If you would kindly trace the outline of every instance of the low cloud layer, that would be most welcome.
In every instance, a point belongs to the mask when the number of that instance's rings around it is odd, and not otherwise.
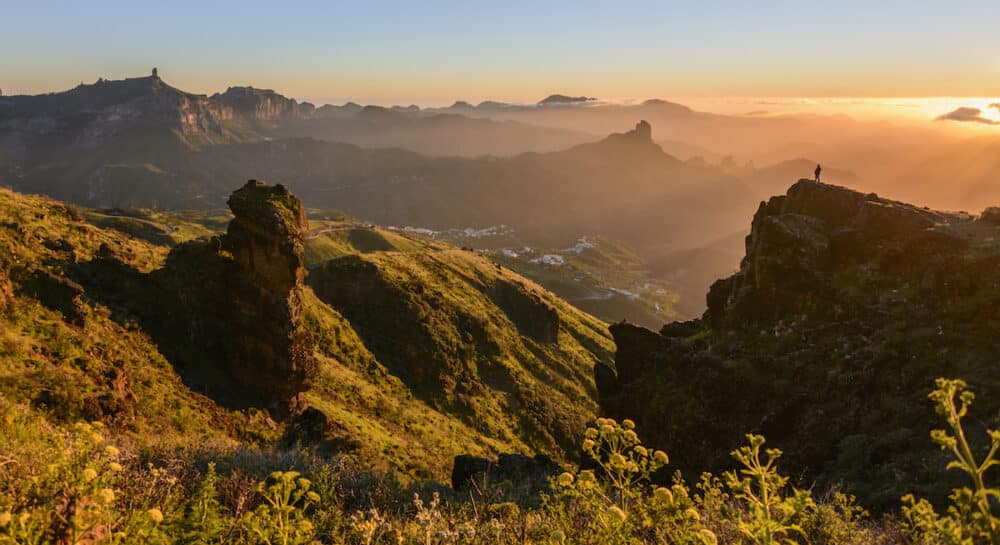
[[[968,107],[960,107],[948,113],[940,116],[936,119],[938,120],[981,123],[991,125],[1000,125],[1000,122],[982,116],[982,110],[978,108]],[[991,108],[996,108],[1000,111],[1000,103],[995,103],[990,105]]]

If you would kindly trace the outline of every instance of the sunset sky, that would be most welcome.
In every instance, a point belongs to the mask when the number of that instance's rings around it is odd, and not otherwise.
[[[1000,2],[992,1],[806,1],[592,2],[500,1],[348,2],[227,2],[41,1],[4,3],[0,17],[0,86],[6,94],[63,90],[82,81],[143,75],[156,65],[166,81],[187,91],[211,93],[239,83],[272,88],[296,98],[327,102],[447,104],[455,100],[535,101],[554,91],[613,99],[625,97],[700,97],[710,100],[742,97],[1000,97]]]

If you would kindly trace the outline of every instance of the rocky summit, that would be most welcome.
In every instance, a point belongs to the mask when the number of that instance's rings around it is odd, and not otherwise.
[[[719,469],[730,462],[726,453],[740,444],[745,433],[762,433],[774,447],[787,451],[783,461],[802,485],[841,486],[873,507],[892,506],[907,489],[942,495],[948,489],[937,473],[944,456],[926,438],[926,430],[935,426],[935,417],[926,396],[937,376],[960,376],[979,386],[981,425],[990,425],[999,408],[1000,392],[991,376],[1000,352],[995,336],[1000,298],[1000,230],[989,212],[978,218],[967,214],[934,211],[835,186],[800,180],[784,194],[761,204],[754,218],[739,272],[716,282],[707,295],[708,309],[700,320],[667,324],[659,333],[625,323],[610,326],[618,348],[614,367],[598,365],[595,370],[602,412],[613,417],[634,419],[656,447],[668,450],[677,466],[695,478],[701,470]]]

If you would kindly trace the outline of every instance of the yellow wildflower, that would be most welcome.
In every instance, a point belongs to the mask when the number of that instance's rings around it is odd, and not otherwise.
[[[655,499],[661,502],[668,504],[672,504],[674,498],[672,492],[668,488],[664,487],[659,487],[654,490],[653,495]]]
[[[620,523],[626,521],[626,514],[622,509],[617,506],[612,506],[607,509],[607,514],[611,517],[613,521],[616,521]]]
[[[114,502],[116,496],[114,490],[109,488],[104,488],[99,492],[99,496],[102,502],[106,504],[110,504]]]
[[[158,524],[162,521],[164,517],[160,509],[156,508],[151,508],[146,512],[149,517],[154,523]]]

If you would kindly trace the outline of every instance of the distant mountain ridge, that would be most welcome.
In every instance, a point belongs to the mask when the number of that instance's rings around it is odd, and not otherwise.
[[[175,130],[195,144],[234,140],[233,135],[227,133],[225,123],[233,120],[256,121],[311,115],[315,108],[309,103],[299,103],[270,90],[255,89],[251,87],[231,87],[224,92],[208,96],[189,93],[171,86],[155,75],[117,80],[99,80],[91,85],[82,84],[68,91],[31,96],[0,97],[0,131],[19,134],[26,145],[33,145],[33,138],[46,139],[57,133],[69,139],[73,144],[92,147],[104,143],[118,135],[143,129],[148,130],[164,129]]]
[[[155,75],[83,85],[69,91],[31,97],[0,97],[0,182],[22,192],[39,193],[93,207],[220,208],[226,203],[230,180],[260,177],[283,182],[302,196],[308,206],[341,209],[357,217],[382,224],[437,229],[486,228],[504,223],[513,227],[524,244],[542,248],[564,248],[585,236],[600,236],[624,242],[645,259],[658,261],[746,228],[740,219],[752,211],[758,198],[771,192],[776,179],[810,172],[813,166],[790,162],[779,169],[732,169],[730,164],[679,160],[663,147],[691,157],[712,151],[663,138],[663,133],[687,125],[724,127],[756,122],[700,113],[678,104],[656,99],[637,105],[589,104],[586,108],[459,102],[448,108],[386,107],[352,103],[317,108],[266,89],[236,86],[210,96],[185,93]],[[692,288],[696,309],[710,277],[699,275]],[[713,260],[715,275],[729,269]],[[605,133],[588,132],[591,127],[609,127]],[[627,133],[616,132],[645,120]]]

